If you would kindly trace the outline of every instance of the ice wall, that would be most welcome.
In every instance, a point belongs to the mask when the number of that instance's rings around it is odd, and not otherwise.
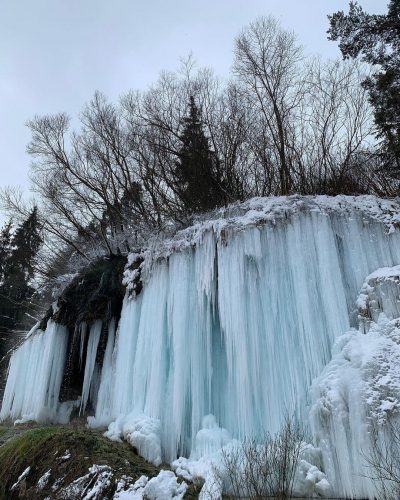
[[[379,447],[384,439],[391,441],[390,433],[400,414],[400,266],[380,269],[368,276],[364,284],[357,302],[359,309],[359,329],[351,331],[338,338],[333,351],[333,358],[313,383],[312,392],[313,403],[310,415],[313,436],[322,452],[325,472],[330,479],[334,491],[345,497],[357,497],[380,498],[379,484],[371,480],[375,475],[368,462],[372,444],[376,439]],[[383,456],[391,447],[382,447]],[[386,493],[390,492],[393,484],[388,483]],[[397,498],[397,494],[390,495],[386,498]]]
[[[68,337],[66,328],[53,322],[49,321],[46,331],[35,330],[12,356],[0,414],[0,420],[9,418],[14,419],[41,421],[50,420],[56,421],[64,419],[63,411],[60,412],[59,395],[64,369],[66,348]]]
[[[188,454],[204,415],[213,414],[220,426],[229,430],[233,437],[260,436],[266,429],[274,433],[279,429],[284,413],[295,411],[305,422],[310,402],[309,387],[331,358],[331,349],[336,337],[357,323],[356,298],[366,275],[376,268],[400,262],[400,241],[398,231],[389,235],[385,226],[356,211],[342,214],[317,210],[297,212],[285,220],[237,230],[205,231],[196,247],[173,253],[155,264],[141,294],[135,299],[125,298],[114,355],[113,374],[106,406],[99,400],[95,421],[117,420],[122,435],[125,415],[144,414],[161,422],[163,459],[172,460],[180,454]]]
[[[144,283],[143,290],[136,298],[126,296],[116,335],[114,325],[110,326],[101,374],[95,362],[99,327],[92,325],[89,335],[82,403],[89,397],[97,406],[90,425],[110,425],[109,436],[116,438],[124,435],[148,454],[152,444],[159,460],[173,461],[179,455],[189,456],[205,415],[213,415],[219,427],[227,430],[233,438],[256,437],[279,429],[285,414],[294,412],[306,424],[311,403],[316,405],[319,397],[314,386],[311,394],[312,381],[321,374],[332,358],[332,347],[339,336],[358,324],[358,294],[366,276],[377,268],[400,264],[400,235],[393,223],[400,212],[397,204],[370,197],[329,199],[325,197],[306,199],[258,199],[230,209],[222,219],[200,222],[170,241],[164,242],[151,254],[147,251],[142,269]],[[37,419],[47,403],[41,398],[32,410],[26,401],[33,387],[18,379],[19,369],[26,376],[23,365],[40,357],[34,335],[13,356],[1,417],[17,418],[28,413]],[[332,475],[336,490],[358,495],[362,489],[356,481],[353,489],[346,483],[359,471],[354,460],[345,460],[342,469],[329,465],[329,454],[324,450],[324,465]],[[338,450],[335,433],[330,435],[320,412],[314,419],[313,428],[322,448],[325,438],[335,454]],[[47,362],[47,370],[35,368],[39,387],[58,386]],[[60,336],[54,341],[56,325],[50,323],[46,333],[37,335],[47,345],[56,344],[62,352]],[[366,416],[360,411],[352,414],[353,423]],[[96,399],[92,393],[97,384],[92,379],[101,380]],[[350,434],[342,434],[339,442],[341,447]],[[348,474],[341,480],[340,475],[347,466]]]

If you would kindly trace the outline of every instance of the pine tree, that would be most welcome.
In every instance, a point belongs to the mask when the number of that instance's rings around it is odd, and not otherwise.
[[[1,294],[2,287],[4,283],[7,264],[11,254],[12,222],[8,221],[3,227],[0,232],[0,382],[1,380],[1,374],[3,370],[1,363],[2,358],[6,353],[8,349],[6,334],[9,328],[9,320],[8,315],[4,317],[5,307],[4,307],[7,302],[7,297],[3,297]]]
[[[12,236],[11,232],[12,228],[12,222],[10,219],[3,227],[0,232],[0,286],[4,281],[6,266],[11,254],[11,240]]]
[[[11,331],[16,327],[23,317],[28,306],[28,302],[34,292],[34,288],[31,282],[34,275],[35,257],[42,243],[42,239],[40,233],[40,224],[38,218],[37,209],[35,206],[27,219],[17,228],[11,240],[10,250],[2,265],[3,279],[0,286],[0,319],[2,331]]]
[[[226,202],[226,194],[220,172],[218,159],[215,154],[210,148],[208,140],[205,135],[201,118],[201,113],[195,103],[194,97],[190,96],[189,111],[188,116],[183,119],[183,131],[180,137],[182,145],[178,154],[178,160],[176,164],[175,174],[179,196],[184,205],[185,210],[191,213],[208,211],[222,205]]]
[[[368,78],[362,83],[369,90],[369,98],[374,110],[374,114],[378,137],[383,140],[383,146],[392,175],[400,178],[400,2],[396,0],[390,0],[388,7],[388,13],[384,15],[367,14],[356,2],[350,2],[349,14],[347,15],[342,11],[337,12],[329,17],[330,23],[329,35],[331,40],[340,40],[339,47],[345,58],[355,58],[361,55],[364,61],[379,68]]]

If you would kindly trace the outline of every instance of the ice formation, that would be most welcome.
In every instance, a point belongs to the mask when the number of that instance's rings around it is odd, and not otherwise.
[[[157,476],[152,478],[149,480],[147,476],[141,476],[137,481],[132,484],[130,484],[129,478],[123,479],[118,483],[116,492],[113,497],[113,500],[181,500],[184,498],[187,488],[186,482],[179,483],[175,474],[171,471],[161,470]]]
[[[59,394],[63,375],[68,334],[67,329],[63,326],[50,321],[45,332],[38,330],[30,334],[26,340],[12,355],[9,371],[0,414],[0,419],[10,418],[14,419],[44,421],[48,420],[59,421],[65,415],[60,411]]]
[[[172,466],[178,476],[195,483],[204,482],[200,496],[200,500],[208,500],[221,499],[223,492],[234,497],[237,491],[232,491],[232,480],[230,476],[232,469],[230,464],[235,463],[238,482],[243,486],[241,497],[249,497],[249,492],[245,483],[244,478],[249,476],[248,470],[252,470],[251,475],[264,474],[268,470],[265,449],[265,443],[257,444],[255,449],[249,441],[245,443],[231,437],[228,431],[219,427],[211,414],[203,418],[203,428],[198,432],[189,458],[181,457],[172,462]],[[299,459],[293,482],[293,495],[305,498],[316,496],[330,497],[332,491],[325,474],[321,472],[321,451],[308,443],[299,443]],[[265,483],[263,477],[258,482],[259,493],[262,492],[264,498],[270,498],[271,493],[269,484]],[[253,454],[251,450],[255,450],[259,458],[257,464],[253,463]],[[247,446],[248,452],[244,452]],[[236,489],[240,485],[236,484]]]
[[[374,432],[378,432],[378,436],[384,434],[388,422],[398,418],[400,407],[400,266],[378,270],[367,277],[357,302],[360,314],[360,328],[349,332],[338,338],[334,347],[332,359],[313,384],[313,405],[311,411],[311,420],[313,435],[323,454],[324,469],[332,484],[333,489],[345,497],[361,496],[370,498],[379,497],[379,492],[371,478],[372,474],[366,461]]]
[[[368,416],[365,403],[382,414],[397,403],[395,389],[382,408],[379,384],[385,385],[385,373],[373,375],[369,367],[376,356],[391,352],[388,369],[396,384],[397,361],[396,336],[397,292],[392,290],[393,297],[369,281],[358,295],[366,276],[377,269],[400,264],[399,204],[371,197],[291,197],[253,200],[220,213],[220,218],[202,222],[143,252],[142,278],[145,286],[137,297],[126,296],[117,330],[110,326],[101,372],[96,360],[99,325],[92,324],[87,342],[82,399],[82,409],[89,398],[96,409],[90,425],[110,425],[108,434],[115,439],[125,436],[152,461],[173,461],[180,455],[188,457],[197,448],[204,454],[228,440],[262,436],[266,430],[273,433],[280,429],[285,414],[294,412],[301,421],[308,422],[310,406],[314,436],[323,456],[323,468],[336,494],[370,495],[372,490],[357,479],[363,466],[358,451]],[[46,332],[32,335],[13,355],[0,418],[55,418],[68,334],[63,327],[50,322]],[[316,484],[324,480],[310,465],[303,464],[304,474],[316,492]],[[361,331],[341,335],[359,324],[359,310],[372,310],[370,317],[361,317]],[[382,305],[386,319],[369,306],[374,301]],[[125,274],[125,283],[137,278],[138,270]]]

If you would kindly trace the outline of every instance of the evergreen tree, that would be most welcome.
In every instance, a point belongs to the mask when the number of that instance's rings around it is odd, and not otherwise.
[[[11,238],[12,222],[8,221],[3,227],[0,232],[0,376],[3,370],[1,363],[2,358],[6,354],[8,346],[7,343],[6,334],[8,331],[9,322],[8,315],[4,317],[2,316],[6,311],[4,305],[7,299],[1,295],[1,291],[5,278],[6,267],[11,254]],[[1,381],[1,375],[0,377],[0,383]]]
[[[7,263],[11,254],[11,242],[12,236],[11,232],[12,228],[12,223],[10,219],[3,227],[0,232],[0,286],[4,282],[6,266]]]
[[[36,255],[41,245],[42,241],[40,234],[40,224],[38,218],[37,209],[35,206],[27,219],[16,229],[15,233],[11,239],[10,249],[2,265],[3,278],[0,287],[0,319],[2,331],[10,331],[14,329],[21,320],[28,306],[28,302],[34,291],[32,284],[32,279],[34,275],[34,267]],[[7,248],[7,237],[10,238],[10,232],[5,231],[5,248]]]
[[[330,24],[329,34],[331,40],[340,40],[339,46],[344,58],[355,58],[361,55],[365,62],[380,68],[362,83],[369,91],[370,101],[373,107],[378,136],[382,139],[387,161],[393,175],[399,177],[400,173],[400,2],[396,0],[390,0],[388,7],[388,13],[384,15],[373,15],[365,13],[361,7],[355,2],[350,2],[349,12],[348,16],[341,11],[329,16]]]
[[[177,190],[186,210],[190,213],[207,211],[222,205],[226,202],[226,194],[220,172],[218,159],[213,151],[211,151],[208,140],[205,135],[201,118],[201,113],[195,103],[194,97],[192,95],[190,99],[188,116],[183,119],[183,131],[180,137],[182,145],[178,154],[178,160],[176,164],[175,174],[177,182]]]

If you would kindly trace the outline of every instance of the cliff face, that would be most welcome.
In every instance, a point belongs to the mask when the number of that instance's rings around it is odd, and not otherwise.
[[[37,329],[13,356],[0,418],[47,420],[66,420],[74,405],[82,410],[92,407],[94,415],[88,420],[93,427],[109,425],[108,436],[117,438],[123,435],[135,445],[143,455],[155,463],[191,453],[204,416],[212,414],[223,440],[261,437],[265,431],[276,432],[281,426],[286,413],[294,414],[307,426],[311,404],[314,438],[322,453],[322,465],[337,495],[373,495],[372,489],[347,478],[360,474],[361,461],[349,457],[342,440],[336,443],[330,419],[335,419],[336,401],[322,409],[326,382],[335,341],[352,327],[357,328],[360,303],[357,299],[365,278],[375,269],[400,264],[400,234],[397,229],[400,207],[395,203],[369,197],[307,198],[295,197],[251,201],[231,208],[218,219],[203,222],[140,254],[143,290],[135,296],[125,295],[120,317],[117,309],[106,317],[76,317],[72,323],[60,324],[61,313],[55,311],[44,332]],[[362,410],[341,422],[353,443],[357,417],[359,426],[369,426]],[[73,383],[65,379],[72,353],[80,374]],[[80,394],[79,402],[60,402],[60,393],[73,386],[72,394]],[[125,283],[137,282],[138,269],[125,272]],[[364,408],[368,399],[362,391],[354,391],[359,407]],[[360,342],[370,334],[362,323]],[[332,464],[332,453],[342,465]],[[341,350],[335,346],[334,357]],[[338,386],[345,387],[337,376]]]

